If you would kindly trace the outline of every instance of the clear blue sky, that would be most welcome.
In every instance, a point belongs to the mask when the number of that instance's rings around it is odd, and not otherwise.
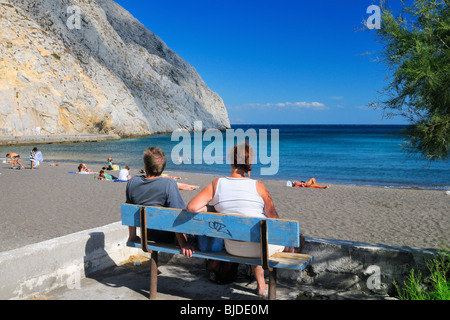
[[[223,0],[174,0],[170,1],[152,0],[116,0],[128,11],[196,69],[208,86],[222,97],[229,113],[231,123],[267,124],[405,124],[403,118],[382,119],[382,112],[373,110],[366,105],[376,99],[378,93],[386,84],[387,71],[384,65],[373,61],[377,55],[362,55],[368,52],[379,52],[382,46],[375,41],[375,30],[362,31],[363,21],[372,14],[366,11],[370,5],[380,3],[375,0],[328,0],[324,1],[302,0]]]

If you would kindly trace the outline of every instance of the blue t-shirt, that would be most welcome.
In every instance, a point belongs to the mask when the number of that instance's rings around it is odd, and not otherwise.
[[[140,205],[151,206],[166,207],[180,209],[186,209],[186,204],[179,191],[176,181],[170,178],[161,177],[150,179],[145,179],[145,176],[135,176],[128,181],[126,189],[126,203]]]
[[[165,207],[179,209],[186,209],[186,204],[179,191],[176,181],[170,178],[161,177],[150,179],[145,179],[145,176],[135,176],[128,181],[126,189],[126,203],[140,205],[148,206]],[[152,240],[161,242],[172,243],[175,241],[175,234],[171,232],[149,229],[148,240]]]

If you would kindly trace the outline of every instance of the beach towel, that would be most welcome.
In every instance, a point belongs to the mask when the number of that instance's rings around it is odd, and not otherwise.
[[[74,172],[70,171],[67,173],[72,174],[97,174],[94,172],[90,173],[92,172]]]
[[[303,187],[299,185],[295,185],[292,187],[297,188],[312,188],[321,189],[325,189],[322,187],[308,186],[303,186]]]
[[[309,186],[302,186],[297,184],[293,184],[291,181],[287,181],[286,184],[287,187],[302,188],[311,188],[320,189],[324,189],[323,187]]]

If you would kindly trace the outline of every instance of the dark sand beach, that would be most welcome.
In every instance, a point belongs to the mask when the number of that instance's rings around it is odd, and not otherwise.
[[[301,231],[306,237],[313,237],[424,248],[442,248],[450,243],[450,196],[443,191],[430,190],[400,189],[342,185],[333,185],[328,189],[303,189],[286,187],[286,181],[272,180],[263,180],[272,196],[278,213],[282,218],[299,220]],[[126,183],[95,180],[93,175],[80,175],[67,173],[76,170],[78,163],[59,163],[59,166],[51,166],[45,161],[37,170],[30,170],[29,166],[22,170],[11,170],[9,164],[0,163],[0,207],[2,219],[0,225],[0,251],[5,251],[54,238],[120,221],[120,204],[124,202]],[[216,176],[171,172],[165,173],[182,177],[180,182],[198,185],[203,188]],[[200,190],[180,192],[187,204]],[[131,175],[138,175],[139,168],[132,168]],[[87,164],[90,169],[99,170],[100,166]],[[317,182],[326,185],[326,180]]]

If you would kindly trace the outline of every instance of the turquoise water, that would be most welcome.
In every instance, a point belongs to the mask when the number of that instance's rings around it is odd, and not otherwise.
[[[416,187],[429,189],[450,190],[450,163],[432,163],[409,156],[403,152],[401,147],[402,139],[399,133],[403,126],[356,125],[233,125],[232,130],[242,129],[245,133],[252,129],[259,133],[256,145],[257,161],[251,176],[256,178],[290,180],[304,180],[315,177],[319,183],[330,183],[395,187]],[[111,155],[115,163],[138,169],[142,168],[142,153],[148,146],[159,146],[165,151],[168,159],[167,170],[171,170],[224,175],[229,173],[229,166],[224,159],[222,164],[206,164],[207,157],[199,157],[206,148],[220,145],[211,156],[227,155],[225,133],[222,133],[223,144],[215,141],[201,141],[202,136],[196,141],[203,151],[194,148],[194,134],[189,135],[191,139],[191,153],[186,156],[185,163],[178,164],[178,158],[171,159],[171,153],[174,148],[181,145],[181,140],[171,141],[172,135],[168,134],[134,139],[123,139],[119,141],[65,144],[42,145],[37,147],[43,152],[46,161],[67,161],[84,162],[102,165],[106,164],[107,157]],[[16,152],[27,157],[30,146],[0,147],[0,156],[9,152]],[[271,141],[271,130],[279,130],[278,147],[271,151],[272,143],[277,146],[276,140]],[[277,173],[273,175],[261,175],[261,168],[276,170],[275,162],[279,163]],[[260,129],[267,129],[267,148],[259,139],[265,135]],[[187,159],[192,161],[201,159],[201,164],[187,164]],[[267,152],[267,160],[259,157],[262,151]]]

